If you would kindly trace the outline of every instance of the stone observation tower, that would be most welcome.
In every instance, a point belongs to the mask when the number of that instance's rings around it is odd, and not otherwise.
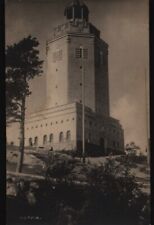
[[[47,58],[46,91],[46,109],[33,113],[30,117],[26,119],[26,125],[25,129],[26,137],[25,141],[26,145],[41,147],[51,147],[55,150],[63,149],[64,150],[74,150],[82,148],[82,128],[83,116],[82,112],[84,99],[84,111],[85,141],[86,149],[90,149],[94,150],[99,149],[105,154],[111,151],[124,151],[124,137],[123,130],[118,120],[110,117],[109,100],[108,62],[108,44],[100,38],[100,31],[93,25],[89,21],[89,10],[87,6],[80,1],[75,0],[68,4],[64,10],[65,22],[55,28],[54,28],[51,39],[47,43]]]
[[[100,113],[98,114],[109,116],[109,104],[108,81],[108,45],[104,41],[100,39],[100,31],[95,28],[89,21],[89,11],[86,5],[78,1],[74,1],[65,8],[64,16],[65,15],[67,22],[55,28],[53,34],[53,38],[48,43],[48,52],[47,63],[48,67],[47,78],[47,107],[54,107],[58,105],[62,105],[71,103],[76,102],[81,103],[82,70],[82,60],[85,74],[85,105],[90,108],[95,112]],[[81,57],[81,45],[83,48],[83,57]]]

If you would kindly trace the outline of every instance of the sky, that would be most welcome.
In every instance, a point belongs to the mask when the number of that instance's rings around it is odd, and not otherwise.
[[[111,116],[119,119],[124,129],[125,139],[125,143],[133,141],[143,149],[147,148],[147,144],[149,121],[149,96],[148,98],[149,90],[149,17],[148,0],[85,0],[84,2],[88,7],[90,12],[89,17],[90,22],[98,28],[101,32],[101,38],[107,42],[109,46],[109,79],[110,101],[110,110]],[[18,41],[30,34],[38,39],[40,44],[39,48],[40,52],[40,58],[44,60],[44,71],[41,77],[35,78],[30,85],[33,94],[27,99],[27,114],[42,109],[45,104],[45,95],[46,88],[45,84],[46,68],[46,40],[50,39],[54,27],[65,22],[64,9],[69,0],[7,0],[5,9],[6,25],[6,44],[9,45]]]

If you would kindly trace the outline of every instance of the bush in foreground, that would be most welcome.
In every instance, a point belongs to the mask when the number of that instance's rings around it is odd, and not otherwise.
[[[57,156],[57,160],[49,167],[48,179],[40,181],[21,181],[16,179],[17,195],[14,200],[14,204],[8,204],[8,211],[10,214],[12,206],[13,215],[7,215],[11,218],[18,218],[24,215],[38,215],[52,225],[103,225],[101,224],[109,225],[146,225],[150,224],[149,220],[150,216],[150,212],[148,200],[148,196],[141,192],[140,188],[136,182],[135,178],[130,173],[130,166],[127,160],[120,161],[120,163],[109,159],[106,163],[99,166],[88,164],[83,164],[77,160],[69,157],[61,157]],[[57,181],[54,180],[58,177]],[[14,206],[17,205],[18,209]]]

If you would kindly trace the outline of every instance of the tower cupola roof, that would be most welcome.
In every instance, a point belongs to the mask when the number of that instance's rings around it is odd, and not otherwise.
[[[80,0],[81,1],[77,0],[72,0],[65,8],[64,14],[68,20],[74,20],[78,19],[88,21],[89,11],[87,6]]]

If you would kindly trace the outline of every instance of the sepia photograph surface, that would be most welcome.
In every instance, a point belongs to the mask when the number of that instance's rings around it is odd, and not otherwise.
[[[5,0],[5,27],[6,93],[6,134],[7,176],[6,180],[7,218],[7,225],[111,225],[150,225],[150,163],[149,100],[149,0],[27,0]]]

